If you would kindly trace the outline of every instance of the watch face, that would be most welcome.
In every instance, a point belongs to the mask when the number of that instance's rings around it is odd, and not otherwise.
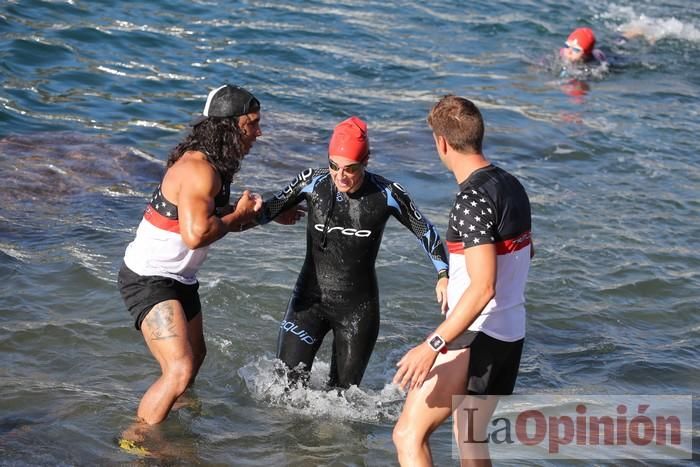
[[[441,337],[437,336],[434,336],[429,342],[429,344],[433,349],[438,350],[440,349],[443,344],[444,346],[444,342]]]

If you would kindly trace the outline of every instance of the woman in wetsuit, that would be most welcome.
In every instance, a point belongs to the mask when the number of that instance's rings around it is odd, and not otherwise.
[[[263,203],[259,223],[267,223],[283,212],[305,200],[308,205],[307,246],[306,257],[280,327],[277,356],[292,370],[292,377],[307,376],[324,336],[332,329],[334,336],[329,386],[345,388],[360,383],[378,335],[379,323],[379,304],[375,262],[385,226],[390,216],[394,216],[419,239],[439,273],[435,292],[442,307],[446,302],[447,271],[448,267],[446,253],[435,228],[417,209],[404,189],[398,184],[365,170],[370,155],[366,124],[357,117],[351,117],[336,126],[329,145],[329,168],[309,169],[302,172],[285,188]]]

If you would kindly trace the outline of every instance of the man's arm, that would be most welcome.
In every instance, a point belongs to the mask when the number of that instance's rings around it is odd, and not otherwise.
[[[184,243],[191,249],[200,248],[211,244],[218,240],[231,231],[238,230],[240,226],[251,220],[260,208],[262,200],[246,190],[235,207],[234,211],[220,218],[214,214],[214,198],[220,187],[220,181],[216,173],[209,164],[203,161],[192,161],[182,168],[187,170],[186,181],[181,181],[177,201],[180,232]]]
[[[496,244],[486,244],[465,249],[464,254],[467,270],[470,279],[470,283],[449,316],[435,331],[440,336],[447,342],[452,341],[466,330],[480,314],[484,308],[495,295],[497,264]]]
[[[464,254],[467,270],[471,282],[449,316],[434,332],[440,336],[448,343],[465,331],[468,327],[479,315],[495,294],[497,263],[496,247],[493,243],[464,249]],[[415,388],[420,387],[431,369],[438,354],[425,342],[410,350],[397,364],[398,370],[394,378],[393,382],[403,387]]]

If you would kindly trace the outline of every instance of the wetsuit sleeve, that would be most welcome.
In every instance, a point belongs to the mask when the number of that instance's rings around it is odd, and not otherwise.
[[[607,58],[605,54],[602,50],[598,49],[594,49],[592,52],[592,57],[593,55],[594,59],[601,63],[607,63]]]
[[[388,201],[393,216],[413,233],[419,240],[423,248],[430,257],[436,270],[439,272],[448,270],[448,264],[447,255],[444,246],[436,229],[432,223],[426,218],[421,213],[413,203],[405,189],[397,183],[392,183],[386,188]]]
[[[265,224],[270,222],[281,213],[299,203],[305,199],[306,193],[310,192],[315,184],[323,175],[324,169],[313,169],[309,168],[300,173],[284,188],[263,201],[263,205],[257,218],[258,224]]]

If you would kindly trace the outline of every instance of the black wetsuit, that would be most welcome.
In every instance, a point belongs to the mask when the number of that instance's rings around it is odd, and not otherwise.
[[[375,262],[388,216],[394,216],[418,238],[438,271],[448,269],[446,253],[435,227],[418,211],[401,185],[366,171],[360,188],[355,193],[342,193],[337,191],[327,169],[308,169],[301,173],[283,190],[264,202],[260,223],[267,223],[281,212],[305,200],[308,206],[307,244],[306,257],[280,328],[277,356],[293,369],[303,362],[303,370],[310,370],[316,353],[328,331],[333,330],[334,336],[329,384],[338,388],[360,383],[378,335],[379,323],[379,304]]]

